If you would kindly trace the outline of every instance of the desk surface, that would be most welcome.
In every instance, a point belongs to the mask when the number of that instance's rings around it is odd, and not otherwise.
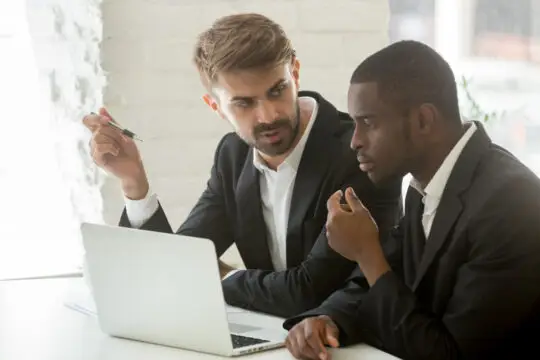
[[[68,308],[63,304],[72,293],[74,287],[81,286],[82,279],[44,279],[0,282],[0,359],[5,360],[74,360],[121,360],[125,359],[134,360],[179,360],[193,360],[216,359],[220,357],[134,341],[114,338],[102,333],[98,326],[96,318]],[[332,350],[333,360],[372,359],[385,360],[395,358],[385,353],[365,345],[360,345],[345,349]],[[283,359],[294,359],[285,349],[279,349],[237,358],[246,360]]]

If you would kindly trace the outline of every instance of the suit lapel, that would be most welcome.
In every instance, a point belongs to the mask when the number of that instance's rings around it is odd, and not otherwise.
[[[336,145],[337,140],[333,135],[339,127],[338,113],[335,107],[328,102],[317,93],[304,91],[299,96],[310,96],[318,102],[318,110],[316,118],[306,143],[296,175],[291,202],[288,222],[287,243],[287,267],[296,266],[302,262],[304,249],[306,239],[302,235],[303,225],[308,211],[315,197],[319,195],[319,188],[324,178],[328,174],[327,170],[331,163],[335,150],[341,148],[341,144]]]
[[[238,207],[238,227],[240,234],[237,246],[240,253],[244,255],[243,259],[247,268],[257,268],[267,270],[273,270],[273,266],[270,255],[267,239],[267,228],[262,214],[261,199],[259,181],[259,172],[254,166],[252,161],[253,157],[253,149],[249,149],[243,169],[238,180],[236,192],[236,200]]]
[[[413,289],[416,289],[439,250],[446,241],[450,238],[448,235],[461,212],[463,207],[460,199],[454,194],[448,194],[447,196],[443,196],[434,219],[431,232],[425,245],[424,252],[421,259]]]
[[[437,210],[433,223],[430,234],[427,240],[421,261],[413,287],[413,291],[418,287],[422,279],[433,262],[442,246],[450,240],[452,231],[456,222],[463,210],[463,203],[461,199],[461,195],[470,185],[473,180],[474,173],[479,162],[482,156],[488,149],[491,143],[489,138],[483,127],[479,122],[476,122],[477,129],[463,150],[454,167],[449,178]]]

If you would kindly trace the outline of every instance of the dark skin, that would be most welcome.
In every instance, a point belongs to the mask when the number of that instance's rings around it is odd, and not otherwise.
[[[351,84],[348,94],[349,113],[356,123],[351,146],[357,153],[361,169],[366,172],[372,181],[379,183],[410,173],[425,188],[447,155],[458,141],[463,132],[459,119],[446,119],[434,105],[426,103],[411,107],[408,111],[404,111],[393,102],[380,94],[376,83]],[[358,264],[370,286],[374,285],[381,276],[392,270],[384,254],[380,243],[378,229],[371,215],[349,187],[343,195],[339,190],[328,199],[327,235],[329,244],[336,252]],[[293,356],[298,359],[313,359],[330,360],[331,356],[326,347],[338,347],[339,331],[332,319],[326,316],[306,318],[290,330],[286,343],[287,347]],[[339,205],[343,196],[348,206]]]

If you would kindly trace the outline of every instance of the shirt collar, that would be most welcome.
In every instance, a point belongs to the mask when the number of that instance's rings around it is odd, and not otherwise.
[[[474,122],[471,122],[469,127],[452,149],[426,187],[423,190],[420,184],[416,179],[412,178],[410,184],[414,189],[424,196],[439,200],[442,197],[446,184],[457,161],[464,148],[476,130],[477,128]]]
[[[308,109],[312,109],[310,118],[307,126],[299,141],[291,153],[287,157],[282,164],[278,165],[278,170],[284,166],[288,166],[297,172],[306,143],[318,113],[318,103],[314,98],[305,96],[306,97],[299,97],[299,106]],[[267,170],[269,169],[257,150],[254,151],[253,163],[256,169],[260,171]]]

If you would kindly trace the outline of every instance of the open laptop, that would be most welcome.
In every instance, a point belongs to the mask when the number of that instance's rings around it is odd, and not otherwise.
[[[215,249],[213,243],[206,239],[112,226],[84,223],[81,227],[88,271],[100,327],[106,333],[112,336],[225,356],[236,356],[284,346],[287,331],[274,327],[252,325],[264,323],[260,318],[265,316],[250,312],[242,313],[236,324],[229,322],[223,295]]]

